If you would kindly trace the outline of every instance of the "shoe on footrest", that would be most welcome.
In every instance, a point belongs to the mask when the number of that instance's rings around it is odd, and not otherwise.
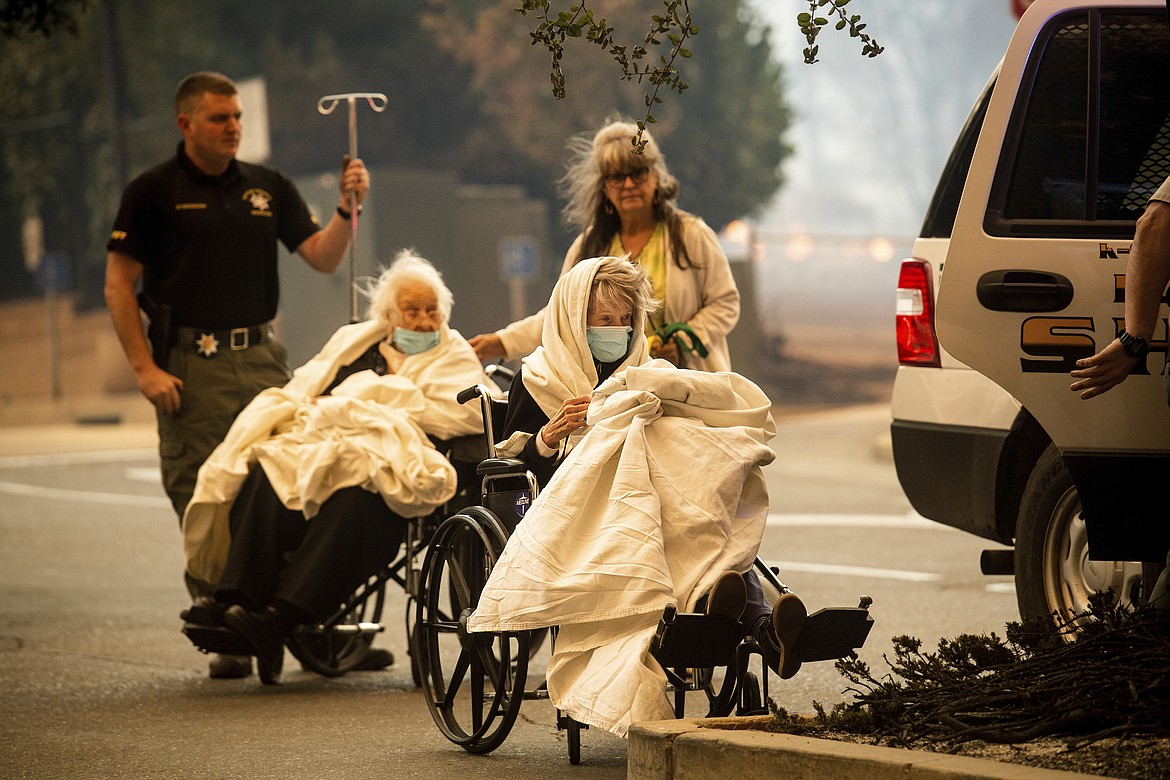
[[[395,660],[394,656],[390,650],[380,647],[370,647],[353,668],[356,671],[378,671],[389,667],[393,665]]]
[[[799,671],[802,660],[795,650],[807,615],[806,607],[797,595],[789,591],[780,595],[774,604],[771,615],[758,621],[753,631],[767,665],[783,679],[789,679]]]
[[[224,626],[223,616],[228,606],[215,601],[212,597],[201,596],[194,599],[193,603],[187,608],[181,611],[179,615],[183,622],[206,626]]]
[[[231,629],[221,626],[211,626],[188,622],[184,624],[181,630],[195,646],[204,652],[230,656],[249,656],[253,653],[250,643],[243,637]]]
[[[249,655],[234,655],[218,654],[209,663],[209,676],[213,679],[241,679],[252,675],[252,661]]]
[[[746,606],[747,598],[747,592],[745,580],[740,573],[733,571],[727,571],[720,576],[708,595],[705,612],[709,615],[722,615],[735,622],[739,621]]]
[[[238,604],[227,609],[224,617],[227,627],[246,639],[251,647],[251,654],[256,657],[257,671],[263,684],[270,685],[278,683],[282,670],[286,633],[278,616],[271,608],[262,612],[251,612]]]

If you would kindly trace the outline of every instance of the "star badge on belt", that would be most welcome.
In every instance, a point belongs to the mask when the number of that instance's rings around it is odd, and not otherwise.
[[[203,333],[195,340],[197,352],[201,355],[209,358],[218,352],[219,343],[216,337],[212,334]]]

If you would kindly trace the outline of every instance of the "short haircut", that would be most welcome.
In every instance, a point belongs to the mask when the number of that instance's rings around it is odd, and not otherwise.
[[[403,249],[396,255],[394,260],[364,292],[371,299],[367,318],[382,320],[390,329],[399,325],[398,297],[403,285],[413,282],[420,283],[433,289],[436,293],[442,325],[448,324],[453,306],[453,294],[444,282],[441,274],[430,261],[418,255],[414,249]]]
[[[208,71],[201,71],[190,74],[181,81],[176,90],[175,99],[176,114],[192,114],[205,93],[210,93],[230,97],[238,94],[237,85],[228,77],[220,73]]]

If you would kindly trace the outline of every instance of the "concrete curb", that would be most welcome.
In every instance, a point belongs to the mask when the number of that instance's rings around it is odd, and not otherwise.
[[[985,759],[844,742],[768,732],[761,729],[770,716],[736,718],[688,719],[642,723],[630,727],[627,780],[684,780],[781,777],[787,780],[821,780],[825,778],[864,778],[868,780],[939,780],[943,778],[988,778],[994,780],[1070,780],[1097,776],[1004,763]]]

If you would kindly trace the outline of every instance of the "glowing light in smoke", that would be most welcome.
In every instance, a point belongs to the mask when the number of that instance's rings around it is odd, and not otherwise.
[[[794,234],[789,239],[785,250],[786,256],[790,261],[797,262],[802,262],[808,259],[811,255],[815,247],[815,243],[811,235],[805,234]]]
[[[868,250],[872,258],[879,263],[886,263],[893,259],[895,252],[894,244],[889,239],[882,237],[873,237],[868,244]]]
[[[734,220],[725,227],[724,232],[727,239],[732,242],[747,246],[751,239],[751,230],[749,225],[745,222],[741,220]]]

